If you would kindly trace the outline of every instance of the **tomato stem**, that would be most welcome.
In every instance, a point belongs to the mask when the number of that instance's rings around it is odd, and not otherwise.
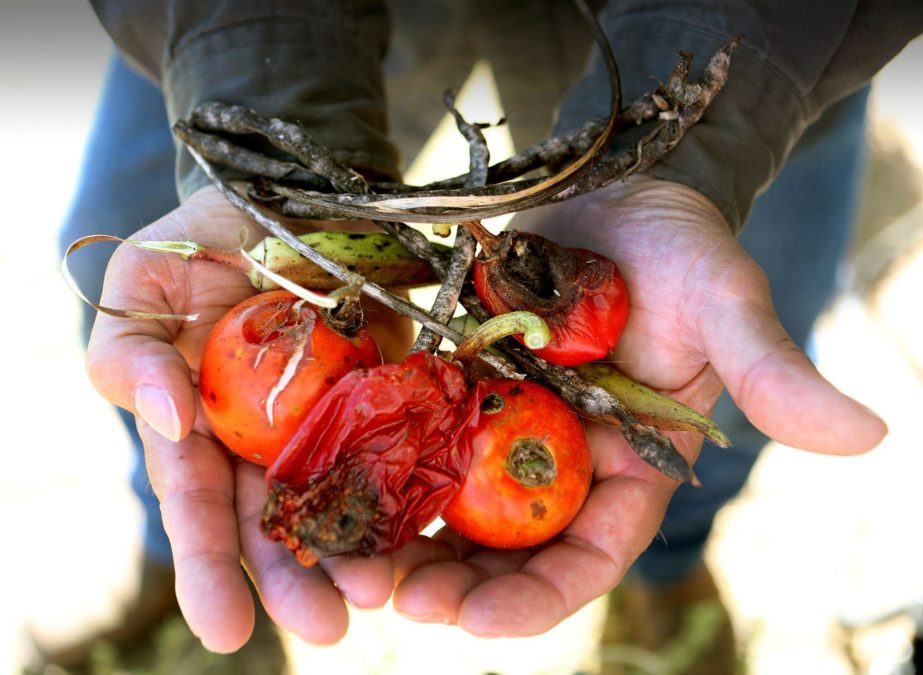
[[[545,321],[537,315],[527,311],[515,311],[496,316],[483,323],[468,337],[458,345],[454,353],[453,359],[458,362],[467,363],[474,359],[479,352],[498,340],[516,334],[522,334],[525,345],[534,350],[546,347],[551,338],[551,333]]]
[[[500,237],[492,233],[483,226],[480,221],[467,221],[461,224],[474,236],[481,248],[484,254],[491,257],[498,254],[503,241]]]

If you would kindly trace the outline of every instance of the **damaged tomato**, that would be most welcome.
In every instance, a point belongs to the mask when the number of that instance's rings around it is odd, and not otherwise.
[[[547,388],[529,381],[489,380],[483,384],[485,394],[478,424],[462,437],[460,444],[472,453],[471,464],[461,488],[443,512],[442,517],[448,526],[472,541],[495,548],[522,548],[541,543],[560,533],[575,517],[587,496],[592,476],[591,456],[581,421],[565,402]]]
[[[458,490],[470,462],[470,447],[457,444],[460,436],[477,422],[481,397],[481,385],[469,390],[462,368],[427,353],[417,352],[398,363],[348,373],[313,407],[266,476],[271,492],[261,525],[270,538],[284,542],[307,567],[323,557],[345,553],[371,554],[391,552],[409,541],[438,515]]]
[[[353,337],[347,338],[328,327],[313,307],[287,291],[272,291],[253,296],[231,309],[213,328],[203,354],[199,376],[199,386],[205,414],[214,433],[231,450],[250,461],[265,466],[272,463],[318,399],[344,375],[353,369],[371,367],[382,362],[377,344],[367,330],[359,329]]]
[[[550,344],[534,353],[550,362],[564,366],[575,366],[603,358],[616,346],[627,321],[629,305],[627,287],[617,266],[612,260],[586,249],[562,247],[539,235],[509,231],[494,236],[476,223],[468,225],[481,245],[481,252],[473,266],[473,279],[476,291],[484,306],[494,315],[519,310],[529,311],[543,317],[552,333]]]

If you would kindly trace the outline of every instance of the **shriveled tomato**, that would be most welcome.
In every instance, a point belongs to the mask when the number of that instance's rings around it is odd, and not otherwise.
[[[471,444],[472,459],[464,482],[441,516],[449,527],[473,541],[495,548],[519,548],[539,544],[561,532],[578,513],[587,495],[592,477],[591,457],[581,421],[565,402],[545,387],[528,381],[488,380],[483,383],[485,396],[477,426],[462,436],[460,444]]]
[[[319,400],[266,475],[271,495],[263,514],[262,527],[269,537],[283,542],[306,567],[325,557],[347,553],[366,555],[389,552],[406,544],[438,515],[458,490],[471,459],[457,439],[477,423],[482,387],[469,388],[462,367],[425,352],[413,352],[401,362],[350,372]]]
[[[473,267],[473,280],[476,291],[484,306],[494,315],[519,310],[534,312],[545,320],[551,333],[551,340],[547,346],[534,352],[543,359],[562,366],[575,366],[603,358],[616,346],[627,322],[629,307],[627,287],[618,267],[611,259],[586,249],[561,247],[548,239],[534,234],[508,231],[495,236],[474,230],[483,248]]]
[[[249,461],[265,466],[271,465],[317,400],[344,375],[354,369],[371,367],[381,363],[380,350],[369,333],[361,328],[353,338],[346,338],[325,325],[320,315],[312,306],[286,291],[272,291],[253,296],[234,307],[214,327],[205,348],[199,373],[199,386],[205,414],[214,432],[226,446]]]

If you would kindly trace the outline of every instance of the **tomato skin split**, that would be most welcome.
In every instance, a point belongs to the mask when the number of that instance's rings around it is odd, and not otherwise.
[[[460,490],[442,513],[442,518],[450,528],[474,542],[495,548],[522,548],[540,544],[561,532],[578,513],[587,495],[592,478],[592,461],[582,422],[566,403],[545,387],[530,381],[498,380],[484,381],[485,404],[477,425],[464,434],[460,442],[472,456],[469,470]],[[497,401],[496,396],[502,397],[502,408]],[[487,408],[492,402],[495,412]]]
[[[362,328],[350,339],[328,327],[314,308],[287,291],[272,291],[258,294],[241,302],[220,319],[209,336],[200,365],[199,387],[205,415],[216,436],[232,451],[251,462],[264,466],[271,465],[316,401],[344,375],[354,369],[371,367],[381,363],[381,353],[370,333]]]
[[[458,444],[458,438],[478,421],[482,390],[479,384],[469,390],[462,368],[430,354],[417,351],[398,364],[387,364],[347,374],[316,404],[266,475],[271,495],[262,520],[263,530],[270,538],[284,542],[295,553],[301,563],[308,566],[326,556],[344,553],[372,554],[389,552],[404,545],[433,521],[458,490],[470,462],[469,446]]]

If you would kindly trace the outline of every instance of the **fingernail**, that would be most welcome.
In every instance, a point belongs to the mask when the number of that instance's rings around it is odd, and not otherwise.
[[[159,387],[148,384],[141,384],[135,389],[134,398],[134,412],[156,431],[168,439],[175,442],[180,440],[181,426],[174,400],[169,394]]]

